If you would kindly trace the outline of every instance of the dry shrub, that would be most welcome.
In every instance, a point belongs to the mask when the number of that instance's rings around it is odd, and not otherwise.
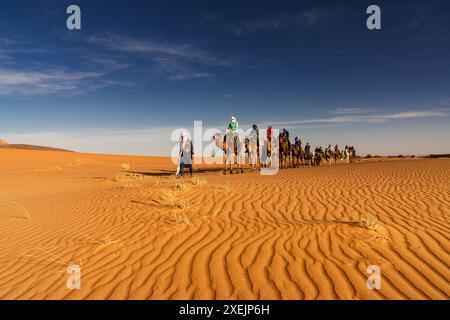
[[[191,184],[195,186],[200,186],[208,184],[206,183],[208,182],[204,179],[202,179],[196,177],[192,178],[191,183]]]
[[[192,206],[191,202],[186,199],[182,198],[183,199],[179,199],[175,204],[175,206],[183,211],[183,212],[189,210]]]
[[[133,165],[133,163],[125,163],[121,164],[121,169],[124,171],[130,171],[132,169]]]
[[[108,235],[104,238],[99,240],[87,234],[86,234],[79,232],[80,235],[89,239],[89,243],[97,244],[95,245],[97,246],[93,249],[95,253],[96,252],[104,248],[109,247],[111,246],[115,248],[119,246],[120,244],[120,240],[114,240],[112,236]]]
[[[115,248],[119,246],[120,244],[120,240],[113,240],[113,239],[110,234],[108,236],[101,240],[94,240],[95,243],[97,243],[97,245],[95,249],[94,248],[94,252],[96,252],[104,248],[111,246]]]
[[[358,221],[359,225],[362,227],[372,231],[378,231],[378,230],[380,226],[378,219],[375,215],[367,214],[365,214],[361,216],[361,217]]]
[[[122,187],[127,188],[134,187],[138,187],[150,181],[145,176],[141,174],[131,173],[122,173],[120,174],[115,177],[114,182],[119,183]]]
[[[188,215],[184,213],[172,212],[170,215],[169,220],[176,225],[185,224],[190,224],[190,220]]]
[[[188,191],[190,189],[190,185],[189,185],[186,183],[181,182],[177,182],[175,185],[175,190],[179,191],[184,192]]]
[[[225,194],[229,194],[231,191],[231,186],[228,182],[226,183],[222,186],[223,191]]]
[[[161,196],[161,200],[162,200],[167,203],[171,206],[175,207],[175,203],[176,197],[175,193],[172,191],[166,191],[168,192],[164,192]]]
[[[359,219],[355,220],[351,220],[351,222],[359,226],[375,233],[375,236],[370,240],[380,240],[385,241],[389,239],[386,229],[382,227],[377,217],[377,216],[370,214],[363,214]]]

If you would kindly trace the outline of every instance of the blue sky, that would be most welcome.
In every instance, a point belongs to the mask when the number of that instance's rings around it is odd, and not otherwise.
[[[450,25],[448,1],[132,1],[57,1],[7,1],[0,2],[0,137],[12,143],[29,143],[62,147],[84,152],[160,155],[169,154],[174,143],[170,141],[170,132],[179,127],[191,128],[194,120],[202,120],[205,128],[225,128],[230,115],[236,115],[242,126],[257,123],[262,127],[270,123],[277,127],[285,127],[312,144],[355,144],[361,153],[382,154],[417,154],[450,152]],[[382,31],[369,31],[366,27],[366,7],[377,3],[382,9]],[[66,27],[66,8],[71,4],[80,5],[82,12],[82,31],[69,31]]]

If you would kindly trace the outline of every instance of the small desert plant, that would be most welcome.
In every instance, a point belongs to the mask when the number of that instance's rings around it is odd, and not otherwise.
[[[176,212],[172,212],[169,218],[170,221],[177,225],[184,224],[189,224],[190,222],[189,216],[185,214],[181,214]]]
[[[360,217],[360,218],[355,220],[351,220],[351,222],[359,226],[375,233],[375,236],[371,239],[376,240],[381,240],[385,241],[389,239],[389,238],[386,232],[385,228],[382,227],[378,219],[375,215],[369,214],[365,214]]]
[[[147,182],[148,179],[143,175],[141,174],[131,173],[127,173],[123,172],[116,176],[116,177],[113,181],[117,183],[121,184],[121,186],[125,188],[132,187],[138,187]]]
[[[177,182],[175,185],[175,190],[177,190],[183,192],[188,191],[190,187],[189,186],[187,183]]]
[[[376,231],[377,231],[380,225],[377,217],[371,214],[363,214],[359,220],[357,220],[357,221],[360,226],[369,230]]]
[[[222,188],[225,194],[228,194],[231,190],[231,186],[228,182],[224,184]]]
[[[175,193],[171,191],[170,191],[163,193],[161,196],[161,200],[162,200],[168,203],[172,206],[175,206]]]
[[[133,165],[133,163],[125,163],[121,164],[121,169],[124,171],[130,171],[132,169]]]
[[[97,243],[97,247],[94,250],[94,252],[96,252],[106,247],[112,246],[114,247],[118,247],[120,244],[120,240],[113,240],[111,236],[112,235],[110,235],[105,238],[101,240],[97,241],[94,241]]]
[[[191,202],[183,198],[177,201],[175,205],[179,208],[184,211],[189,210],[192,206]]]
[[[193,179],[192,177],[191,184],[195,186],[199,186],[207,184],[207,181],[206,180],[195,177]]]
[[[81,233],[79,233],[83,236],[88,238],[90,243],[92,243],[96,244],[96,247],[94,248],[94,252],[96,252],[106,247],[112,246],[114,247],[118,247],[120,244],[120,240],[113,240],[113,239],[111,235],[106,236],[106,237],[100,240],[98,240],[88,235]]]

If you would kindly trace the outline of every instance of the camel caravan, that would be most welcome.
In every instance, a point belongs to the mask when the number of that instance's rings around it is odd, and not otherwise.
[[[318,166],[324,163],[328,164],[349,163],[356,161],[356,149],[352,146],[345,146],[344,150],[340,150],[338,144],[333,149],[330,145],[324,149],[320,146],[316,147],[313,152],[308,142],[303,148],[302,140],[296,137],[294,143],[290,143],[289,133],[285,128],[280,132],[277,138],[275,138],[275,131],[272,126],[268,126],[265,136],[261,136],[257,125],[254,125],[249,135],[247,135],[242,139],[237,132],[238,130],[238,123],[235,117],[232,117],[226,134],[218,133],[214,134],[212,138],[216,146],[224,152],[225,160],[224,175],[229,171],[233,175],[233,165],[237,166],[237,173],[243,173],[247,157],[251,171],[255,171],[258,165],[261,168],[269,168],[275,165],[281,168],[298,168],[305,165]]]

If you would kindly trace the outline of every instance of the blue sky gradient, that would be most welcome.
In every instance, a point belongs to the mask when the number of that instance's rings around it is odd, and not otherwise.
[[[285,127],[312,144],[354,144],[361,153],[382,154],[450,153],[450,18],[450,3],[446,1],[139,1],[55,1],[7,1],[0,2],[0,137],[12,143],[31,143],[67,148],[85,152],[160,155],[168,155],[174,143],[170,141],[170,132],[179,127],[191,128],[195,120],[202,120],[205,128],[214,127],[224,129],[230,116],[235,114],[242,125],[258,124]],[[382,31],[369,31],[366,27],[366,7],[377,3],[382,9]],[[82,31],[69,31],[66,27],[66,8],[71,4],[80,5],[82,12]]]

